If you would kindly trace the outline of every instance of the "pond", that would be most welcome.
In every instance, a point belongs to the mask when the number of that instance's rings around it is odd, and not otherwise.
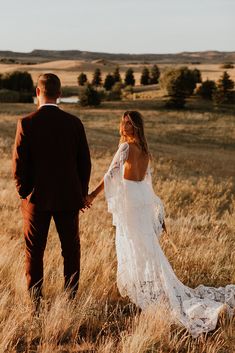
[[[72,96],[68,97],[60,97],[57,101],[57,103],[77,103],[79,102],[79,98],[76,96]],[[34,101],[34,104],[37,104],[37,98],[35,97],[33,97]]]
[[[79,101],[79,100],[77,96],[71,96],[69,97],[63,97],[59,98],[59,102],[57,103],[61,102],[62,103],[78,103]]]

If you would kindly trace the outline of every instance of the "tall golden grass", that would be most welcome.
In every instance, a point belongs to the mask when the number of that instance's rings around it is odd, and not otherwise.
[[[17,104],[13,106],[5,104],[0,107],[0,151],[1,155],[0,174],[0,253],[0,352],[13,353],[17,352],[66,353],[79,352],[118,353],[177,352],[188,353],[226,353],[235,351],[235,321],[221,314],[216,330],[193,340],[183,327],[173,324],[168,313],[160,306],[143,313],[125,298],[120,298],[116,285],[115,230],[112,225],[103,195],[99,197],[91,209],[80,216],[81,242],[82,253],[80,286],[78,294],[74,302],[69,302],[63,288],[63,266],[59,241],[52,221],[45,257],[44,299],[39,317],[32,316],[30,303],[26,290],[24,271],[24,246],[20,206],[11,175],[11,153],[17,118],[28,113],[34,106]],[[156,111],[146,107],[143,112],[145,119],[146,131],[153,157],[153,180],[155,191],[164,201],[169,238],[163,234],[161,243],[168,258],[181,281],[190,286],[195,287],[201,283],[214,286],[223,286],[230,283],[235,283],[234,264],[234,246],[235,214],[234,210],[235,172],[235,135],[234,116],[226,113],[189,111],[181,112]],[[91,189],[96,185],[106,170],[118,143],[118,122],[122,112],[127,108],[120,103],[119,107],[111,109],[104,107],[97,110],[80,110],[74,105],[63,107],[81,117],[84,123],[91,149],[93,164],[91,183]]]

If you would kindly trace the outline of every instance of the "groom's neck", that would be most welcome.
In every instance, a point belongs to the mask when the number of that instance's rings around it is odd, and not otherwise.
[[[56,104],[57,102],[57,98],[41,97],[40,98],[39,103],[41,104],[39,105],[48,104]]]
[[[37,108],[39,109],[42,105],[49,104],[57,104],[57,98],[40,97],[37,97]]]

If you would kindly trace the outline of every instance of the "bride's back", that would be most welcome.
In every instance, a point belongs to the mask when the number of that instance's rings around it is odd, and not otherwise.
[[[149,161],[149,157],[148,154],[144,153],[140,146],[134,143],[129,143],[129,153],[128,158],[124,165],[124,178],[130,180],[137,181],[141,181],[144,179],[147,169]]]

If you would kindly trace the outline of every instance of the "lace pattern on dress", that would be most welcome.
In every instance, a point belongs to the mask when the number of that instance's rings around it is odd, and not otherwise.
[[[152,185],[150,166],[148,168],[145,179],[139,183],[123,179],[124,162],[128,159],[129,147],[128,142],[120,145],[104,178],[105,193],[108,204],[108,210],[113,214],[113,223],[116,227],[116,248],[118,264],[117,273],[117,284],[121,295],[129,297],[131,301],[144,310],[150,306],[164,302],[169,308],[174,320],[184,325],[194,337],[214,329],[217,323],[219,312],[225,307],[231,314],[235,305],[235,285],[229,285],[223,288],[214,288],[201,285],[194,289],[185,286],[176,276],[159,243],[159,238],[162,232],[162,226],[164,218],[164,209],[160,198],[155,195]]]

